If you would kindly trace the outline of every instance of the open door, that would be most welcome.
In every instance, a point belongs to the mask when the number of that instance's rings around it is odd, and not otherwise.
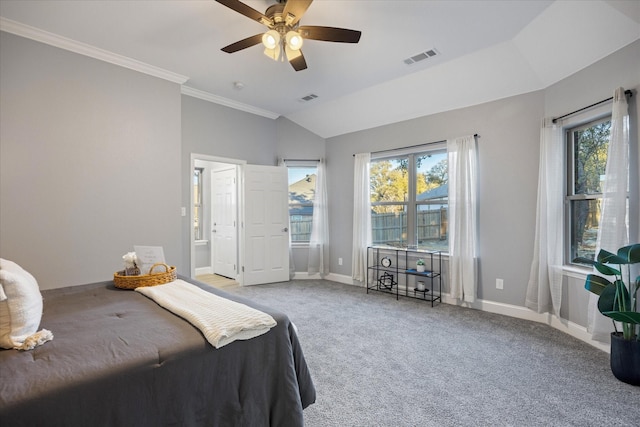
[[[243,274],[242,285],[252,285],[285,281],[289,281],[289,243],[288,182],[287,168],[283,167],[252,165],[244,165],[244,190],[243,194],[244,202],[243,240],[244,244],[243,257]]]

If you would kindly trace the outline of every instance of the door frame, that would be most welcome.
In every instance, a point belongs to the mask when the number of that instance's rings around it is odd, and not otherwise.
[[[195,167],[196,160],[219,163],[225,163],[236,166],[237,170],[242,170],[242,166],[247,164],[246,160],[242,160],[195,153],[190,153],[190,168],[188,172],[189,176],[189,213],[190,211],[188,228],[189,232],[190,252],[190,277],[195,279],[195,237],[193,232],[194,212],[193,199],[194,201],[193,184],[193,171]],[[244,258],[244,246],[238,233],[237,239],[238,245],[236,265],[240,265],[240,260]],[[243,190],[240,184],[241,179],[237,179],[236,183],[238,203],[243,199]],[[237,279],[239,283],[243,283],[242,271],[238,268],[238,275]],[[237,218],[238,224],[240,224],[240,218]],[[212,244],[210,237],[209,239],[210,245]]]

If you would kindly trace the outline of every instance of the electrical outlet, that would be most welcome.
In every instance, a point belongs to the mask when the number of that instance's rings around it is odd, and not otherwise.
[[[339,266],[343,265],[343,258],[339,257],[341,258],[338,258],[338,265],[341,265]]]
[[[182,217],[186,216],[186,207],[181,207],[181,216],[184,216]]]
[[[504,287],[503,279],[496,279],[496,289],[498,289],[502,290]]]

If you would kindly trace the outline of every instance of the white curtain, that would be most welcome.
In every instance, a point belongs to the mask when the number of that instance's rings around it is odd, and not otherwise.
[[[325,162],[321,160],[317,164],[316,184],[313,208],[312,227],[309,245],[308,268],[308,273],[311,274],[319,273],[324,276],[329,273],[329,259],[328,255],[329,241],[328,215],[326,173]]]
[[[533,257],[525,302],[527,307],[540,313],[553,311],[556,316],[560,316],[562,289],[563,241],[563,202],[564,166],[563,139],[561,126],[554,124],[551,119],[544,119],[541,127],[539,170],[536,222]]]
[[[604,182],[602,190],[603,195],[596,248],[596,256],[601,248],[614,253],[619,248],[629,244],[628,200],[627,196],[629,181],[629,119],[627,102],[623,87],[614,91],[610,136]],[[606,342],[613,327],[611,320],[600,313],[597,308],[597,296],[591,295],[588,313],[589,329],[593,339]]]
[[[477,232],[477,156],[476,141],[474,136],[467,136],[447,141],[449,185],[449,248],[450,292],[452,298],[460,299],[466,302],[471,302],[475,301],[477,287],[476,274]]]
[[[355,155],[354,174],[354,188],[353,192],[354,198],[353,223],[352,271],[352,278],[357,281],[366,282],[367,248],[372,243],[371,220],[370,187],[370,161],[371,157],[370,153],[360,153]]]

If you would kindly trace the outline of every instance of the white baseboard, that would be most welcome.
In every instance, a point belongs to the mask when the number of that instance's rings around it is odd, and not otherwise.
[[[213,271],[211,267],[209,265],[208,267],[204,267],[196,268],[195,271],[195,276],[208,274],[213,274]]]
[[[537,313],[525,307],[485,300],[477,300],[473,303],[461,303],[459,300],[451,298],[449,294],[442,293],[442,302],[447,304],[463,306],[478,310],[546,324],[597,348],[608,353],[610,352],[610,345],[599,341],[593,340],[590,333],[582,326],[548,313]],[[325,279],[349,285],[364,287],[364,284],[354,281],[350,276],[331,273],[325,277]]]

